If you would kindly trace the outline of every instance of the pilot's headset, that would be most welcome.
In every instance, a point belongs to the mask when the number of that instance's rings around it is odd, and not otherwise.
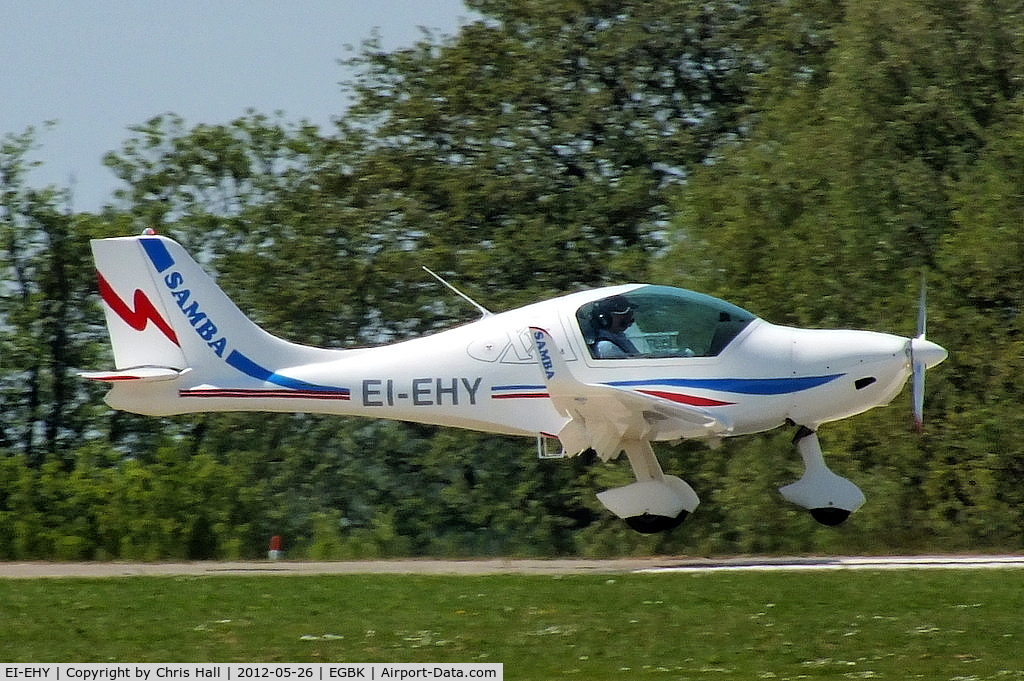
[[[597,328],[602,329],[606,329],[611,326],[613,314],[628,314],[633,311],[632,307],[627,299],[623,296],[613,296],[599,302],[595,307],[594,318],[594,323]]]

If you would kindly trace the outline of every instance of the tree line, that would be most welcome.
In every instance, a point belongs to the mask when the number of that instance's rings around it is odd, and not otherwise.
[[[1024,53],[1021,3],[1006,0],[798,2],[583,1],[469,0],[480,20],[391,53],[369,41],[346,61],[354,103],[329,130],[251,111],[229,123],[189,125],[171,113],[140,123],[105,161],[121,183],[107,207],[95,214],[73,211],[66,188],[29,186],[37,130],[5,133],[0,151],[0,559],[238,558],[264,555],[270,536],[282,535],[287,556],[329,558],[398,555],[598,555],[646,553],[1017,550],[1022,544],[1021,302],[1024,291]],[[593,492],[630,481],[625,461],[537,460],[531,441],[407,424],[304,415],[210,414],[157,419],[110,411],[102,402],[103,389],[79,380],[74,371],[111,365],[87,240],[141,232],[146,226],[177,239],[199,256],[232,298],[264,328],[292,340],[331,347],[354,347],[409,338],[470,319],[471,311],[421,272],[423,264],[455,281],[489,309],[501,310],[583,288],[635,280],[677,285],[718,295],[777,323],[914,333],[919,278],[928,276],[928,334],[950,350],[950,359],[928,375],[925,432],[912,433],[909,398],[820,430],[828,461],[866,490],[868,504],[839,529],[820,528],[775,492],[802,471],[787,431],[734,439],[714,451],[696,442],[658,448],[665,469],[691,482],[704,502],[684,526],[664,536],[637,536],[601,508]]]

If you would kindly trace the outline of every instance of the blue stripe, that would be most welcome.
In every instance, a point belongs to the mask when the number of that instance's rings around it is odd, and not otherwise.
[[[226,360],[229,365],[247,375],[256,379],[291,389],[312,391],[325,393],[350,394],[349,389],[319,385],[310,383],[278,374],[267,369],[236,350],[232,350]]]
[[[779,395],[803,391],[826,384],[845,374],[833,374],[821,376],[744,379],[740,378],[704,379],[686,379],[680,378],[668,379],[621,381],[608,383],[614,386],[648,386],[655,385],[702,389],[742,394],[761,395]]]
[[[547,387],[543,385],[509,385],[507,386],[494,386],[490,389],[493,391],[512,391],[535,390],[543,390]]]
[[[174,260],[165,245],[160,239],[151,238],[149,239],[139,239],[140,242],[157,271],[161,273],[165,271],[174,265]]]

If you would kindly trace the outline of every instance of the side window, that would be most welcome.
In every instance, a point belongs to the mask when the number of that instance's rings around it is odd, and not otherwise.
[[[631,298],[623,295],[616,295],[584,305],[577,312],[577,318],[592,357],[599,359],[619,359],[644,356],[648,354],[646,346],[642,341],[640,329],[635,323],[634,302]]]
[[[582,306],[575,315],[592,357],[598,359],[647,358],[658,357],[706,357],[718,355],[755,317],[748,312],[718,299],[689,291],[667,287],[645,286],[625,294],[608,297]]]

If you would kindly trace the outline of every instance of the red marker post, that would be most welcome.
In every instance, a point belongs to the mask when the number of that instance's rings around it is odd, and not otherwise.
[[[270,540],[268,555],[268,560],[279,560],[281,557],[281,539],[280,535],[273,535]]]

